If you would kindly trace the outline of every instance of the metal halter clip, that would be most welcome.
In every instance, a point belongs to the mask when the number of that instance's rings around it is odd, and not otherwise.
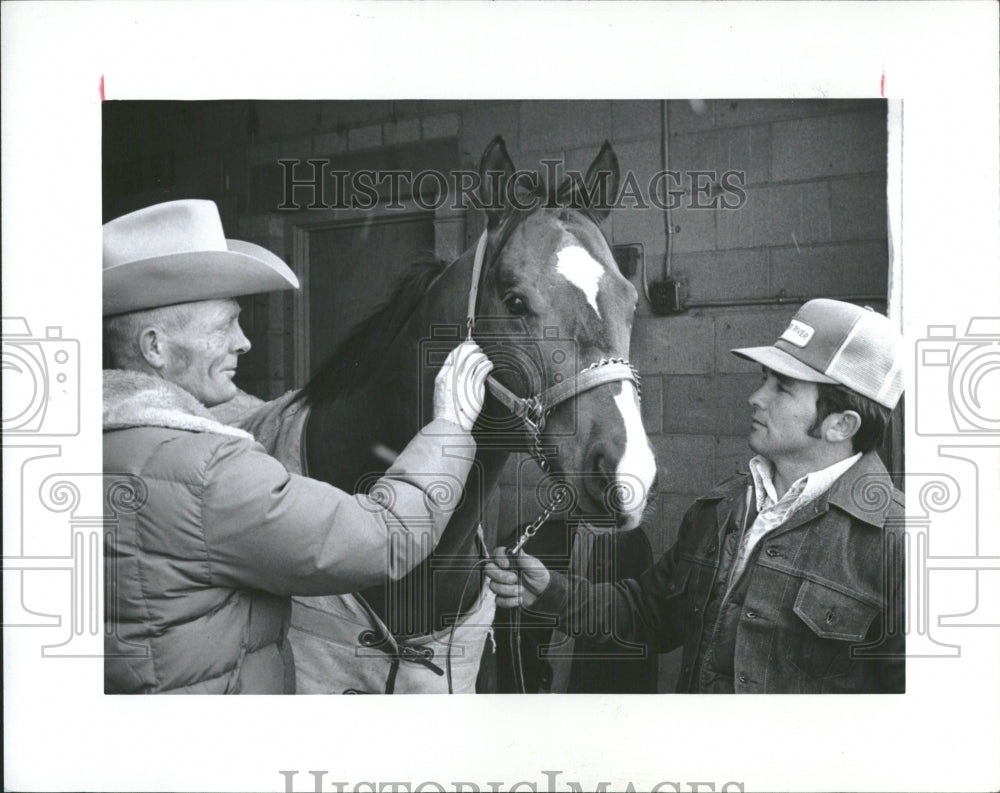
[[[522,418],[532,433],[536,435],[541,432],[544,428],[546,416],[542,405],[537,397],[532,396],[522,399]]]

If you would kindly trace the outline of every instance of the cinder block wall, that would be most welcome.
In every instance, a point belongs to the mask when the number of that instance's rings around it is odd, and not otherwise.
[[[124,107],[105,110],[105,218],[164,199],[202,196],[218,201],[228,234],[261,244],[288,258],[292,250],[287,215],[275,210],[276,159],[372,155],[401,146],[453,140],[457,168],[473,169],[491,137],[502,133],[517,167],[535,169],[542,158],[559,158],[571,169],[585,170],[606,138],[614,145],[623,173],[633,173],[643,192],[658,171],[740,173],[746,200],[738,209],[693,207],[711,201],[712,193],[696,194],[691,177],[680,178],[680,206],[669,213],[671,259],[665,213],[654,206],[613,210],[605,229],[613,244],[642,244],[648,282],[668,276],[681,280],[688,311],[661,317],[640,297],[630,356],[643,378],[643,418],[660,466],[660,491],[644,527],[656,553],[672,545],[683,512],[697,495],[746,466],[747,397],[759,382],[759,372],[729,354],[731,347],[772,343],[802,300],[820,296],[851,298],[885,310],[888,264],[885,197],[886,106],[877,100],[712,100],[701,103],[678,101],[428,101],[301,102],[151,103],[138,115]],[[241,386],[266,398],[300,385],[292,380],[291,297],[286,293],[247,300],[243,322],[255,346],[241,365]],[[531,461],[513,459],[490,505],[488,520],[504,530],[537,514],[534,486],[538,476]],[[482,218],[468,214],[463,237],[470,246],[482,230]],[[661,663],[661,690],[672,690],[676,664]],[[643,293],[642,270],[631,279]]]

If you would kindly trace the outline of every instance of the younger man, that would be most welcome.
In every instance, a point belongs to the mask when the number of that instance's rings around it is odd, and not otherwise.
[[[638,579],[600,586],[548,571],[540,561],[526,554],[509,558],[501,548],[487,569],[499,605],[561,616],[561,631],[580,636],[588,625],[607,641],[642,642],[661,653],[684,645],[678,693],[871,693],[904,691],[902,532],[903,500],[875,451],[902,390],[898,335],[885,316],[835,300],[812,300],[801,307],[774,346],[733,350],[734,354],[763,365],[763,383],[751,396],[750,473],[727,481],[695,502],[684,517],[677,543]]]

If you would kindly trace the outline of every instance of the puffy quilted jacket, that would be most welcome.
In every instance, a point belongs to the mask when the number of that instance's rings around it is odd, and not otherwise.
[[[106,597],[105,686],[106,693],[292,693],[295,677],[286,638],[291,596],[348,593],[406,573],[420,560],[425,531],[436,545],[457,503],[476,448],[470,435],[451,423],[439,421],[409,444],[369,497],[349,495],[326,484],[289,473],[244,431],[220,424],[190,394],[165,381],[141,373],[112,370],[104,373],[104,465],[108,527],[105,553]],[[465,458],[440,453],[443,443],[468,445]],[[452,502],[435,502],[429,493],[454,493]],[[444,479],[449,487],[431,488]]]

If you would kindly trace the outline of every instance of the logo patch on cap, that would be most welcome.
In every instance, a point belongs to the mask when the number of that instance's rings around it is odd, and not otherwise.
[[[800,348],[805,347],[815,332],[812,327],[793,318],[788,327],[780,338]]]

